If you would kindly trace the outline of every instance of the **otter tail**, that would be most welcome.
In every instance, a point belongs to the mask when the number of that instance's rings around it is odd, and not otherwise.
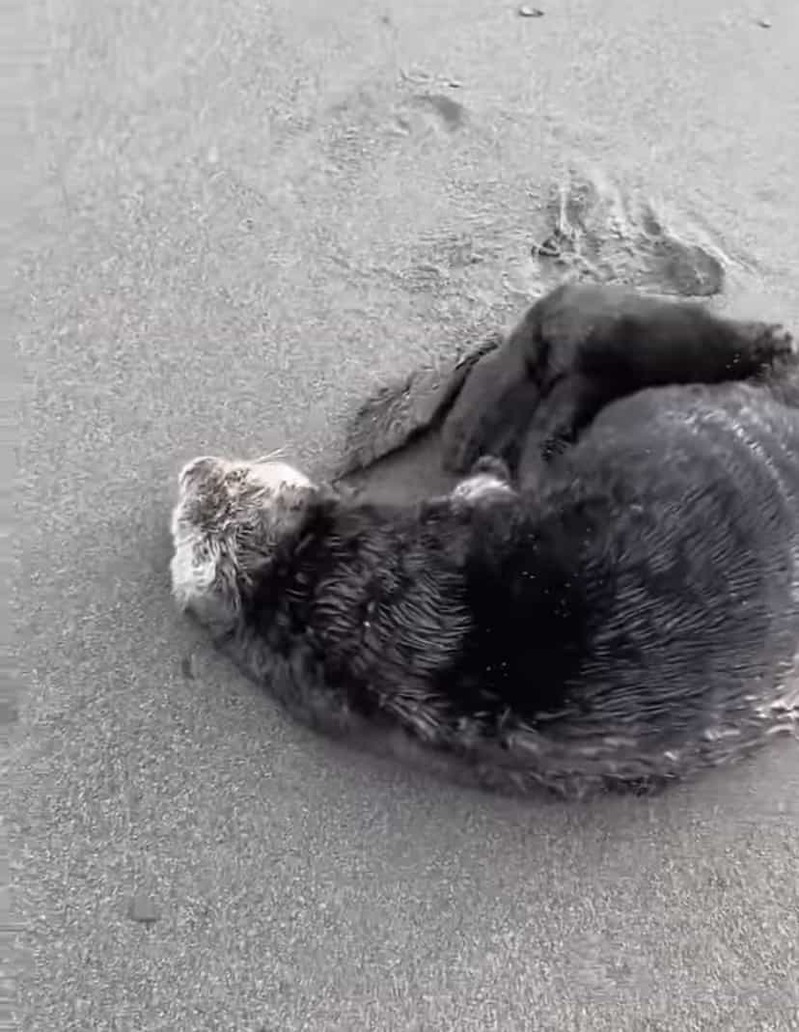
[[[439,427],[450,410],[475,365],[483,356],[496,349],[502,342],[501,334],[493,334],[459,358],[434,368],[418,369],[402,380],[382,388],[357,410],[346,432],[342,459],[336,472],[337,480],[368,469],[391,454],[400,450],[422,435]]]

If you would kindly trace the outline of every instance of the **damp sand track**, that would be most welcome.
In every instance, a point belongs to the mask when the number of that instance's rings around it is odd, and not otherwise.
[[[652,801],[608,800],[580,808],[497,800],[450,787],[333,745],[296,726],[209,650],[202,636],[175,615],[168,596],[166,527],[175,468],[198,451],[262,452],[279,446],[316,473],[332,467],[348,415],[374,388],[507,322],[550,280],[552,253],[530,257],[561,226],[557,246],[592,275],[664,276],[659,237],[710,256],[695,283],[724,270],[724,292],[709,303],[799,324],[799,79],[796,74],[799,8],[792,0],[548,0],[543,18],[523,18],[497,0],[416,1],[200,0],[187,7],[161,0],[50,1],[19,16],[19,53],[39,53],[31,74],[20,78],[30,139],[16,179],[27,203],[13,208],[22,400],[13,609],[24,689],[13,746],[10,818],[20,942],[19,1017],[24,1032],[240,1032],[429,1032],[795,1029],[799,1007],[799,762],[792,742]],[[594,182],[593,206],[561,205],[562,185]],[[621,236],[596,238],[594,212],[620,219]],[[693,282],[667,261],[671,286]]]

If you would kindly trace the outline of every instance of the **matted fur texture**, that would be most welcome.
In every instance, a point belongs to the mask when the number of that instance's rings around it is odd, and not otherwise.
[[[407,754],[416,742],[431,763],[495,788],[524,791],[538,785],[575,797],[602,786],[648,788],[739,756],[780,730],[795,730],[799,706],[799,378],[795,359],[784,359],[784,337],[768,332],[779,368],[749,381],[652,387],[604,404],[578,436],[522,487],[515,486],[501,463],[483,460],[451,494],[406,507],[361,503],[312,483],[289,465],[202,457],[183,468],[173,520],[172,588],[180,607],[195,613],[234,660],[305,721]]]

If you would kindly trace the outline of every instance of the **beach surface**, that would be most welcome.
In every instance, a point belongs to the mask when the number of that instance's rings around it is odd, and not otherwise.
[[[19,1027],[26,1032],[661,1032],[799,1030],[799,749],[783,741],[743,764],[650,799],[604,799],[585,806],[506,800],[464,790],[329,742],[292,723],[265,694],[239,676],[174,609],[168,593],[168,519],[179,464],[198,453],[261,454],[275,448],[318,477],[334,467],[348,417],[374,388],[506,325],[564,271],[550,241],[581,245],[565,264],[578,274],[704,297],[720,310],[799,324],[799,3],[784,0],[543,0],[542,16],[496,0],[238,0],[81,0],[48,0],[19,14],[19,53],[36,59],[17,84],[24,104],[11,237],[18,269],[13,298],[21,392],[12,609],[22,693],[15,708],[8,807],[14,916]]]

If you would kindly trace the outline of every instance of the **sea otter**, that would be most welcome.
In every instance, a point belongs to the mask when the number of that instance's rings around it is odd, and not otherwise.
[[[416,742],[447,766],[492,787],[523,791],[539,786],[576,797],[601,787],[648,789],[740,755],[781,729],[795,729],[799,706],[799,365],[790,336],[771,324],[723,321],[694,306],[656,301],[606,288],[561,287],[534,305],[508,340],[475,362],[450,395],[443,433],[451,464],[478,460],[454,490],[413,505],[382,505],[341,495],[283,463],[200,457],[182,468],[172,520],[174,596],[239,664],[304,719],[401,749]]]

